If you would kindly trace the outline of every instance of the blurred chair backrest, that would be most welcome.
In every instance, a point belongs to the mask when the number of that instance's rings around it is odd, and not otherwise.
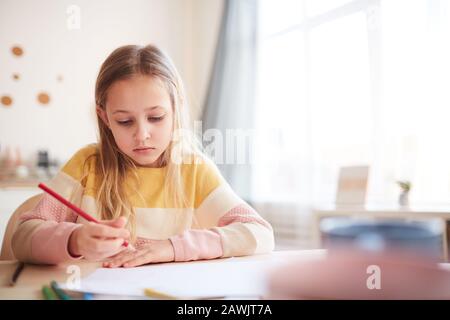
[[[42,194],[38,194],[28,199],[17,208],[11,216],[8,222],[3,239],[1,251],[0,256],[0,260],[15,260],[14,253],[13,255],[11,244],[11,240],[15,230],[16,230],[19,220],[20,215],[24,213],[33,209],[37,204],[42,196]]]

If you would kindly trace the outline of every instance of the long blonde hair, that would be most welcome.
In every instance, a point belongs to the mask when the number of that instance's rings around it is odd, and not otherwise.
[[[181,174],[181,164],[175,158],[198,157],[203,155],[200,145],[192,132],[189,120],[189,114],[182,81],[176,69],[168,56],[155,46],[151,45],[144,46],[128,45],[120,47],[112,52],[103,63],[96,81],[95,94],[96,105],[105,111],[108,90],[114,82],[130,78],[136,75],[143,75],[157,78],[163,83],[169,94],[173,111],[173,131],[182,134],[176,136],[177,141],[172,140],[167,148],[160,157],[159,166],[167,166],[164,188],[164,200],[167,205],[169,195],[176,208],[183,208],[187,206]],[[97,202],[101,219],[111,220],[124,215],[128,219],[128,227],[135,240],[135,212],[129,200],[125,190],[125,177],[134,176],[139,184],[136,166],[132,159],[119,149],[109,128],[97,113],[97,119],[99,131],[99,141],[96,168],[97,175],[100,179],[97,194]],[[137,192],[139,188],[137,184],[128,186]]]

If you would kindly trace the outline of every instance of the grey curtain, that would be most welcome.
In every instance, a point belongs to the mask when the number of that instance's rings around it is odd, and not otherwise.
[[[223,163],[216,163],[226,179],[237,193],[249,202],[251,195],[251,165],[250,150],[252,142],[252,136],[248,136],[254,127],[253,121],[255,112],[255,95],[257,35],[258,13],[257,0],[225,0],[223,16],[221,26],[209,88],[203,109],[202,124],[204,132],[209,129],[219,129],[223,139]],[[244,138],[246,151],[245,163],[239,163],[237,156],[237,148]],[[234,156],[232,163],[227,163],[227,156],[229,161]],[[234,137],[227,136],[227,132]]]

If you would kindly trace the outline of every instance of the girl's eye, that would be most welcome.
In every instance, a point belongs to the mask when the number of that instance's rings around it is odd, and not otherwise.
[[[160,121],[164,118],[164,114],[163,116],[155,117],[149,117],[148,120],[152,122],[156,122]]]
[[[127,126],[131,124],[133,122],[130,120],[127,120],[123,121],[118,121],[116,122],[120,125]]]
[[[121,121],[117,121],[118,124],[122,126],[128,126],[132,125],[133,121],[131,120],[125,120]],[[164,116],[163,114],[162,116],[156,117],[148,117],[148,121],[153,122],[157,122],[163,120]]]

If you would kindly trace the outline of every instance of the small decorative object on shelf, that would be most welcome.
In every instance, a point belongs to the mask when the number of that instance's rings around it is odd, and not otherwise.
[[[48,158],[48,150],[41,150],[38,155],[39,161],[35,162],[34,156],[32,161],[25,161],[19,147],[8,146],[0,145],[0,189],[6,188],[27,187],[35,188],[39,182],[44,182],[49,180],[56,175],[59,169],[59,161]]]
[[[54,160],[50,159],[49,152],[48,150],[39,150],[38,152],[37,169],[37,173],[38,177],[42,179],[42,178],[51,179],[58,171],[59,167],[59,163],[55,158]]]
[[[399,196],[399,205],[402,207],[408,207],[409,205],[409,194],[411,187],[411,182],[409,181],[397,181],[397,183],[401,189],[401,192]]]

